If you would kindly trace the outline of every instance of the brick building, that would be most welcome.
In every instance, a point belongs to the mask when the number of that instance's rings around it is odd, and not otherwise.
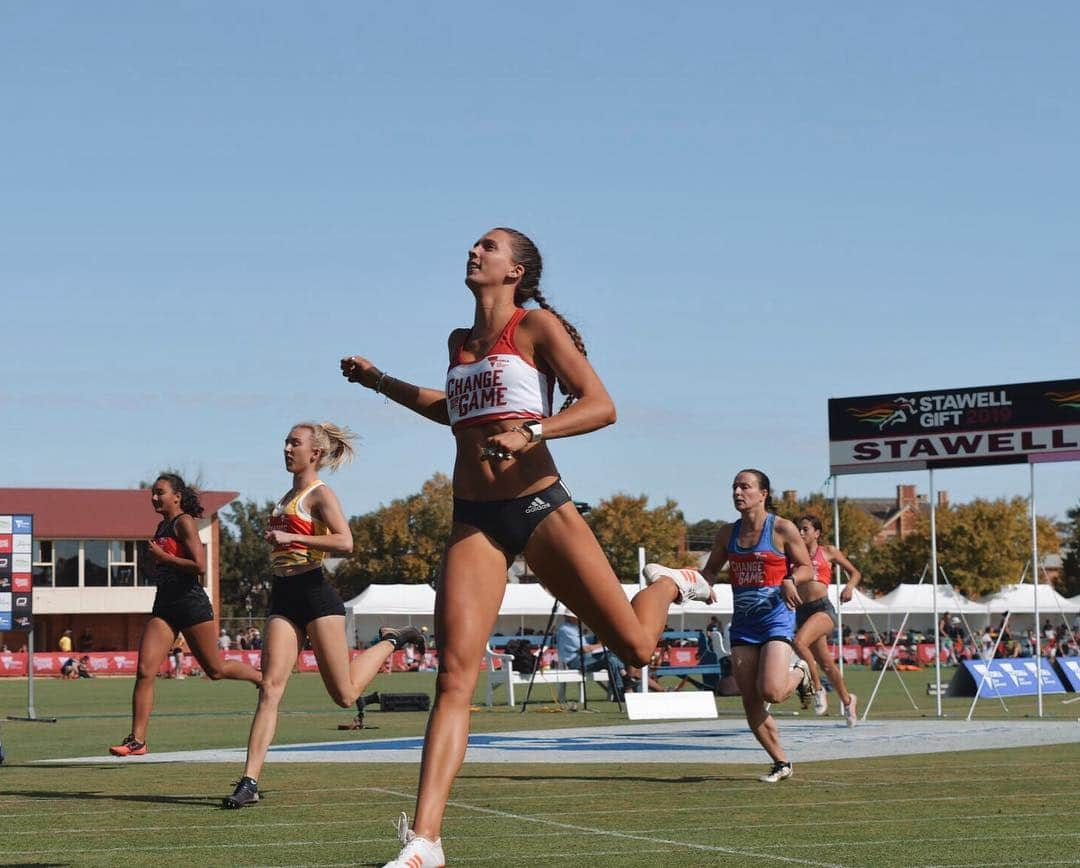
[[[94,651],[135,649],[156,591],[142,573],[145,544],[152,536],[160,519],[150,506],[149,490],[0,488],[0,513],[32,514],[34,539],[32,563],[33,583],[34,642],[37,650],[54,650],[64,630],[71,628],[76,645],[88,630]],[[207,570],[202,580],[217,613],[220,596],[219,510],[239,496],[235,492],[205,491],[200,494],[205,513],[197,522],[200,539],[205,547]],[[0,640],[16,651],[25,643],[25,633],[0,633]]]

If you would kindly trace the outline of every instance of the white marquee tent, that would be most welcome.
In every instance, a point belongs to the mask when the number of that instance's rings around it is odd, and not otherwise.
[[[916,584],[906,583],[900,585],[889,593],[880,598],[877,602],[894,614],[910,613],[915,614],[933,614],[935,610],[934,602],[935,590],[933,585],[928,583]],[[989,611],[985,603],[973,601],[946,585],[938,585],[937,590],[937,613],[942,614],[947,613],[986,616]]]
[[[993,594],[984,596],[980,601],[987,607],[988,611],[995,614],[1007,612],[1030,614],[1034,612],[1034,596],[1031,584],[1013,584],[1005,587]],[[1071,599],[1060,595],[1051,585],[1041,584],[1038,587],[1038,607],[1040,614],[1052,619],[1063,614],[1075,614],[1080,612],[1080,597]]]
[[[380,625],[409,624],[433,626],[434,592],[427,584],[403,584],[383,585],[375,584],[346,603],[348,636],[353,643],[368,644],[375,636]],[[495,629],[497,633],[512,634],[525,627],[543,631],[555,600],[541,584],[507,584]],[[712,615],[728,620],[733,612],[732,590],[728,583],[713,585],[719,600],[713,605],[697,602],[671,606],[668,623],[676,629],[693,629],[705,625]],[[856,589],[852,600],[840,607],[843,617],[858,625],[865,616],[884,615],[890,613],[890,607]],[[623,592],[630,599],[640,590],[637,584],[623,584]],[[830,596],[836,606],[840,588],[830,586]]]

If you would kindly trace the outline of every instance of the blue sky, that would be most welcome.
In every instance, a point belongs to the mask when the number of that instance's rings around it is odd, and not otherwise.
[[[527,4],[185,2],[162,4],[60,2],[0,5],[0,192],[0,278],[9,376],[0,392],[0,414],[12,452],[0,480],[7,485],[126,487],[169,465],[261,501],[288,488],[279,446],[292,422],[311,417],[347,424],[363,435],[361,459],[332,480],[350,514],[415,491],[431,473],[452,467],[450,433],[341,380],[336,360],[363,352],[395,376],[436,387],[443,380],[447,331],[471,321],[471,299],[461,280],[466,248],[491,225],[518,226],[544,251],[547,297],[580,327],[621,415],[616,427],[552,447],[575,497],[595,501],[621,490],[677,499],[689,519],[730,515],[729,478],[747,464],[766,469],[778,489],[819,490],[828,476],[826,402],[829,397],[1078,377],[1080,229],[1076,144],[1080,139],[1080,11],[1073,5],[881,4]],[[1028,493],[1026,466],[938,473],[954,501]],[[1038,467],[1039,512],[1060,516],[1080,499],[1080,465]],[[926,487],[925,473],[841,478],[841,495],[891,494],[902,481]]]

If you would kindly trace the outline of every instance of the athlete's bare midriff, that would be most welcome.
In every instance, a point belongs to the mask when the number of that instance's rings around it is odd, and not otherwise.
[[[513,429],[526,420],[502,420],[463,428],[456,435],[456,455],[453,479],[454,496],[467,500],[480,501],[503,500],[528,495],[548,487],[558,479],[558,472],[552,457],[545,443],[541,442],[517,452],[511,460],[482,459],[482,452],[487,441],[493,435]]]
[[[827,597],[828,593],[827,586],[815,580],[798,587],[798,593],[803,603],[813,602],[821,599]]]

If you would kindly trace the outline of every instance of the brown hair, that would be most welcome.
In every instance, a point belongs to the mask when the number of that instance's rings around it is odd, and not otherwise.
[[[774,506],[771,494],[772,487],[768,476],[762,471],[752,468],[745,468],[735,475],[737,476],[742,473],[749,473],[755,475],[760,490],[770,492],[765,499],[765,509],[768,511],[774,511]]]
[[[182,512],[196,518],[203,516],[204,509],[200,501],[200,493],[194,485],[188,485],[179,474],[173,471],[163,471],[158,475],[157,480],[168,482],[174,493],[180,496],[180,507]]]
[[[549,303],[541,291],[539,285],[543,267],[541,254],[533,241],[523,233],[515,229],[504,227],[497,227],[497,231],[505,232],[511,238],[511,251],[515,262],[523,266],[524,274],[515,288],[514,304],[520,307],[527,301],[533,301],[542,309],[550,312],[557,317],[571,338],[576,348],[586,357],[587,352],[584,342],[578,330],[560,313]],[[562,380],[558,380],[560,392],[568,397],[560,409],[566,409],[577,397]]]

